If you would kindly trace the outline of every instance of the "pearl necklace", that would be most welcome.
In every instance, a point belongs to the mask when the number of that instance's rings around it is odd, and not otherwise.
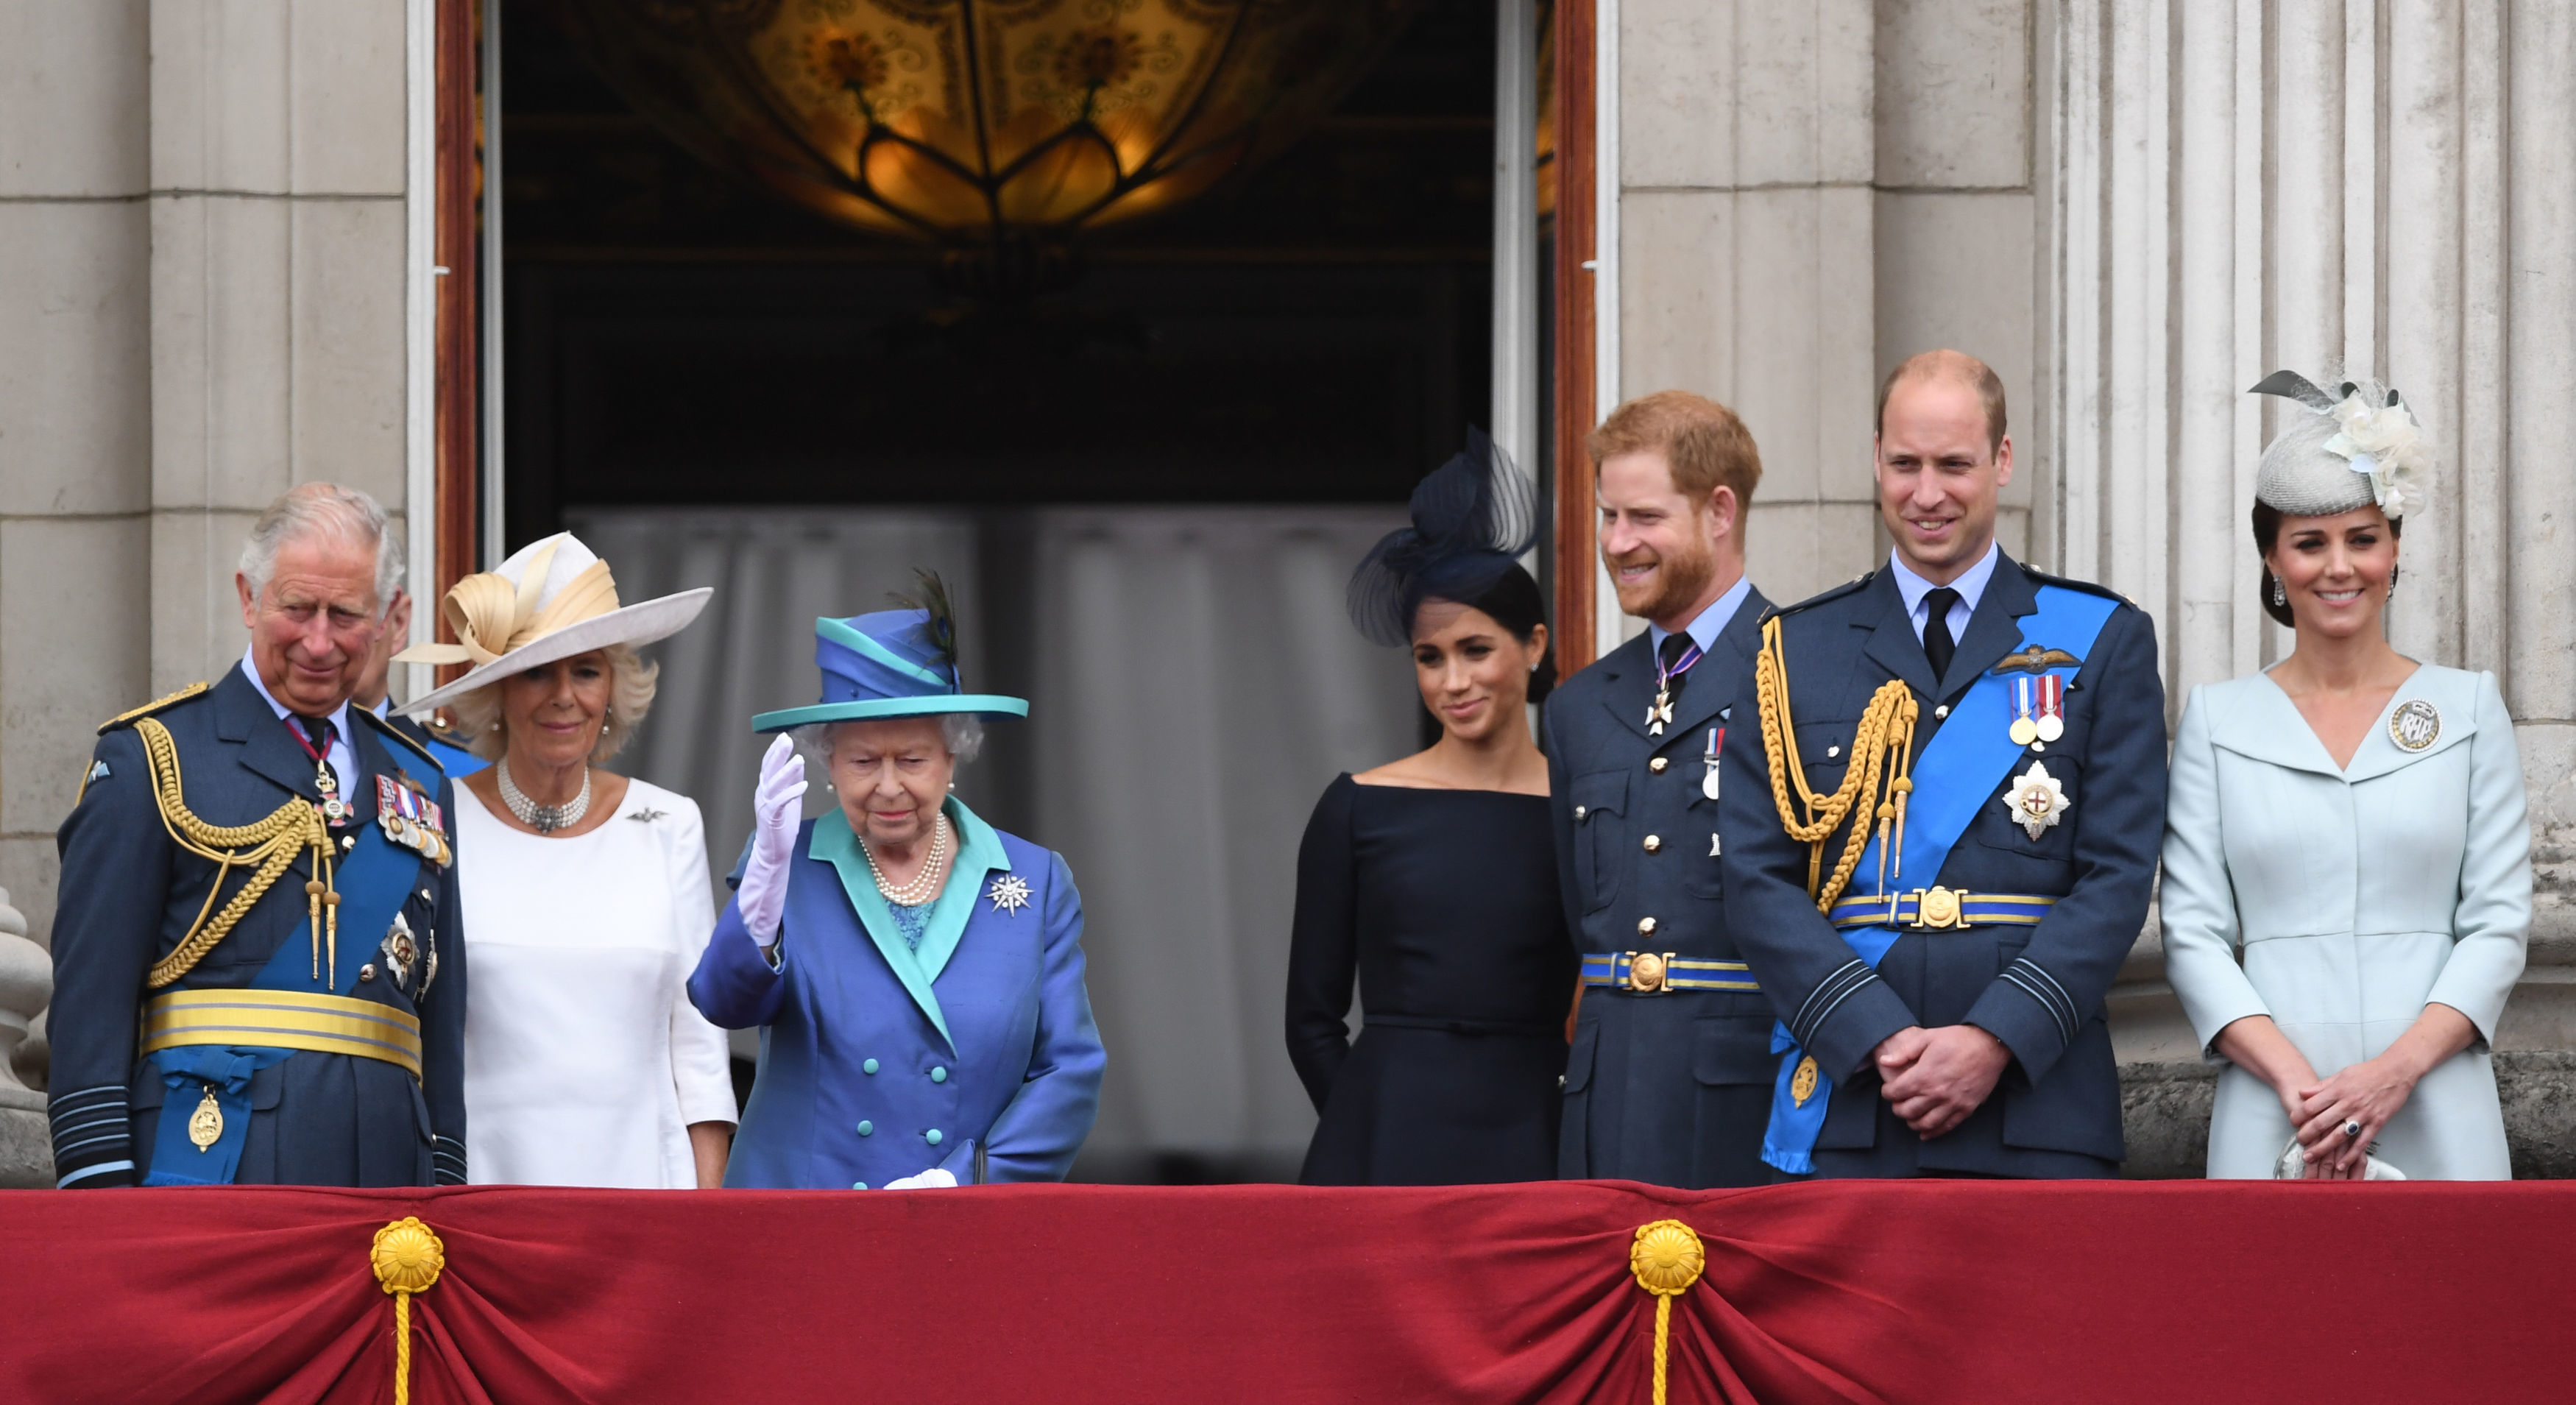
[[[905,907],[917,907],[929,901],[939,890],[948,858],[952,830],[942,812],[936,819],[929,852],[920,870],[913,880],[899,888],[891,884],[879,865],[872,846],[862,840],[861,847],[870,873],[881,895],[890,903]]]
[[[576,825],[583,819],[592,800],[592,783],[590,769],[585,765],[581,791],[571,802],[558,806],[541,805],[533,801],[515,785],[505,758],[495,766],[497,785],[504,803],[521,823],[537,830],[541,835]]]

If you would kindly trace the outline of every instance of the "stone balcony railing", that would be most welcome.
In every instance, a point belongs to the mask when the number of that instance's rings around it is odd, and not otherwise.
[[[44,1091],[45,1047],[42,1017],[53,990],[49,953],[27,937],[27,920],[10,902],[6,889],[0,889],[0,1187],[50,1186],[53,1178]]]

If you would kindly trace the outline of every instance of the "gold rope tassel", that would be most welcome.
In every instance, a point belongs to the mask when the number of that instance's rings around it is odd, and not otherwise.
[[[1630,1269],[1639,1287],[1656,1297],[1656,1308],[1651,1397],[1653,1405],[1666,1405],[1668,1388],[1669,1326],[1672,1301],[1700,1280],[1705,1266],[1705,1250],[1699,1236],[1685,1224],[1668,1218],[1641,1226],[1635,1231],[1630,1254]]]
[[[444,1268],[443,1244],[437,1236],[414,1216],[388,1223],[375,1234],[370,1256],[371,1265],[383,1291],[394,1297],[396,1346],[393,1398],[395,1405],[409,1405],[411,1334],[408,1307],[410,1296],[433,1287]]]
[[[1763,646],[1757,657],[1756,686],[1766,760],[1774,801],[1787,835],[1810,846],[1809,890],[1821,912],[1830,910],[1846,888],[1874,831],[1880,842],[1879,891],[1884,892],[1891,853],[1901,871],[1904,818],[1911,789],[1910,766],[1920,705],[1902,680],[1890,680],[1874,693],[1853,733],[1851,759],[1840,784],[1831,794],[1819,795],[1808,785],[1796,747],[1779,618],[1763,622]],[[1831,837],[1857,810],[1861,811],[1829,879],[1823,872],[1823,856]]]
[[[221,940],[287,870],[301,849],[314,853],[314,877],[306,886],[315,942],[315,978],[319,980],[324,930],[322,906],[338,902],[327,881],[331,837],[311,802],[296,798],[261,820],[245,826],[215,826],[194,815],[184,802],[180,763],[174,740],[158,719],[145,718],[134,725],[145,750],[158,809],[166,829],[181,849],[219,865],[195,924],[175,948],[149,970],[147,987],[158,990],[177,982]],[[246,884],[209,920],[224,881],[236,865],[257,865]]]

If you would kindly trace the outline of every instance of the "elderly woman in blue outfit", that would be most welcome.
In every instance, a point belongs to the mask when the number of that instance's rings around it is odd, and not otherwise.
[[[786,735],[762,759],[754,833],[735,889],[688,987],[694,1005],[718,1026],[761,1029],[761,1062],[724,1184],[760,1188],[908,1188],[1063,1179],[1094,1120],[1105,1057],[1085,991],[1080,898],[1061,856],[991,827],[949,793],[956,766],[979,750],[984,716],[1026,716],[1024,700],[961,692],[943,595],[928,578],[930,606],[816,621],[823,702],[756,716],[759,731],[796,733],[824,763],[838,808],[799,824],[805,769]]]

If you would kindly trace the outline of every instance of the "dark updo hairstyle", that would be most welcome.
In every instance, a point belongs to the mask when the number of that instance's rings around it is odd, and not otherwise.
[[[1545,621],[1544,603],[1535,580],[1517,560],[1536,543],[1535,485],[1517,471],[1481,430],[1470,428],[1468,446],[1417,485],[1410,502],[1411,524],[1384,536],[1353,572],[1346,601],[1355,626],[1373,642],[1389,646],[1409,645],[1422,603],[1434,599],[1481,610],[1526,645]],[[1530,676],[1529,701],[1541,701],[1555,680],[1551,652]]]
[[[2251,526],[2258,553],[2258,599],[2265,614],[2283,626],[2296,627],[2294,614],[2286,603],[2276,604],[2274,598],[2276,577],[2262,560],[2274,549],[2285,515],[2278,509],[2257,499],[2251,508]],[[2402,537],[2402,518],[2389,518],[2388,525],[2393,539]]]

